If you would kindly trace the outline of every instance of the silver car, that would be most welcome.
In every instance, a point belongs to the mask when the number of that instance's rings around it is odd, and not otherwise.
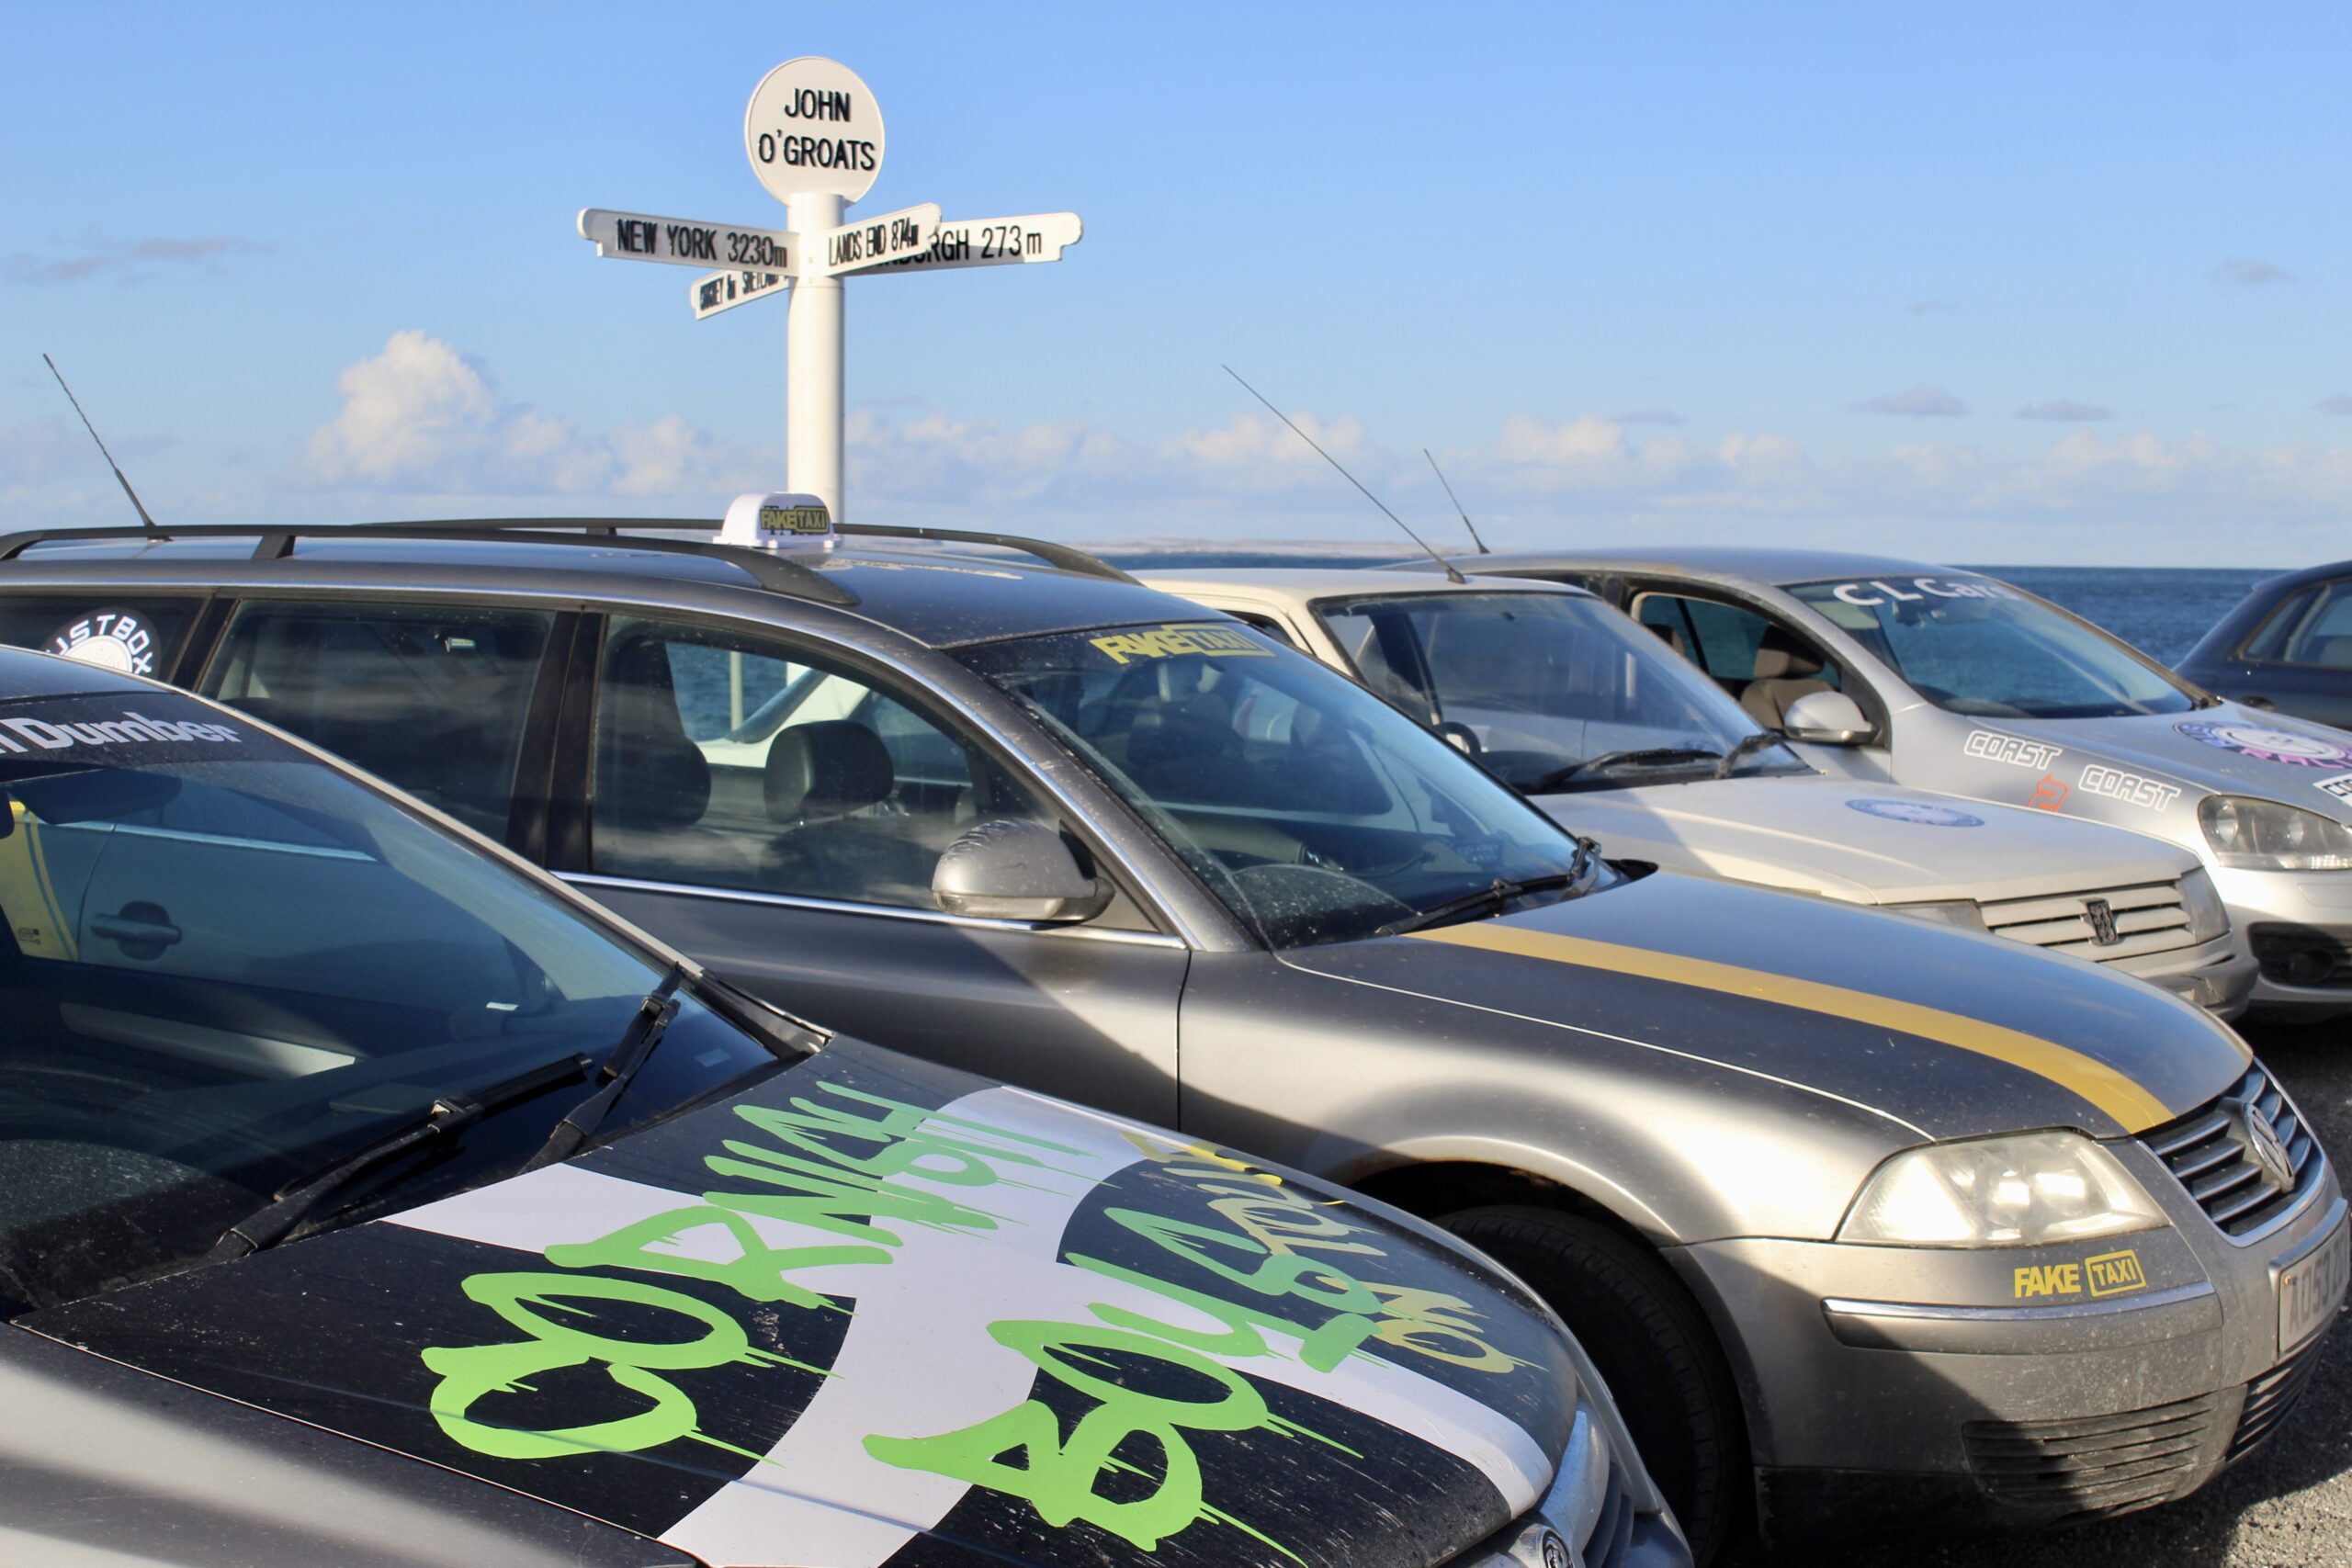
[[[1647,625],[1682,636],[1691,657],[1764,723],[1781,724],[1793,705],[1832,692],[1853,705],[1851,737],[1799,748],[1816,765],[1837,773],[2108,822],[2169,840],[2199,855],[2260,964],[2252,1001],[2259,1011],[2316,1016],[2352,1010],[2352,741],[2341,730],[2222,701],[2098,628],[2022,590],[1981,574],[1877,557],[1786,550],[1672,549],[1491,555],[1461,560],[1464,570],[1577,583],[1593,589]]]

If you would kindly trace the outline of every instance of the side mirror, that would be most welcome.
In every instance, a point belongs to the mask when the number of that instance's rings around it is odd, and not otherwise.
[[[1827,745],[1853,745],[1867,739],[1871,732],[1870,723],[1856,703],[1842,693],[1823,690],[1801,696],[1785,710],[1781,729],[1790,740]]]
[[[1084,874],[1057,831],[1031,820],[1000,819],[980,823],[964,832],[941,855],[931,884],[935,900],[944,912],[978,918],[1045,922],[1071,922],[1091,918],[1108,904],[1108,887]]]

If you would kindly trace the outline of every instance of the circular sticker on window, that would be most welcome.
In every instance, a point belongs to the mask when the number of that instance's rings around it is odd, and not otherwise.
[[[2175,726],[2178,733],[2208,745],[2259,760],[2302,767],[2335,768],[2352,766],[2352,747],[2313,736],[2252,725],[2185,722]]]
[[[1852,799],[1846,803],[1849,808],[1877,817],[1915,825],[1951,828],[1973,828],[1983,826],[1983,818],[1956,809],[1921,802],[1876,799]]]
[[[42,645],[44,651],[120,672],[152,677],[155,668],[155,639],[143,616],[131,610],[112,606],[81,616],[60,628]]]

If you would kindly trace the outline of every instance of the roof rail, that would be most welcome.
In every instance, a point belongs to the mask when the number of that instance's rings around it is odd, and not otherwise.
[[[903,538],[991,546],[1026,553],[1057,568],[1084,575],[1141,585],[1136,578],[1095,556],[1069,546],[1010,534],[889,525],[836,525],[835,533],[847,536]]]
[[[720,559],[740,568],[761,587],[793,597],[842,607],[858,604],[858,597],[843,585],[778,552],[708,541],[620,536],[628,529],[717,530],[715,519],[494,518],[452,520],[425,524],[378,523],[308,525],[174,525],[153,533],[129,525],[36,530],[0,538],[0,560],[18,558],[24,550],[40,544],[114,538],[174,539],[254,537],[254,559],[277,559],[292,556],[297,538],[324,539],[355,537],[437,540],[485,540],[526,538],[534,543],[616,547],[661,554],[687,555]]]

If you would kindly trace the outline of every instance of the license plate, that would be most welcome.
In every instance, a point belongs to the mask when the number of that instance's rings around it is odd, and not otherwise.
[[[2340,1224],[2314,1252],[2282,1271],[2278,1280],[2278,1344],[2281,1356],[2295,1350],[2327,1325],[2352,1282],[2352,1224]]]

